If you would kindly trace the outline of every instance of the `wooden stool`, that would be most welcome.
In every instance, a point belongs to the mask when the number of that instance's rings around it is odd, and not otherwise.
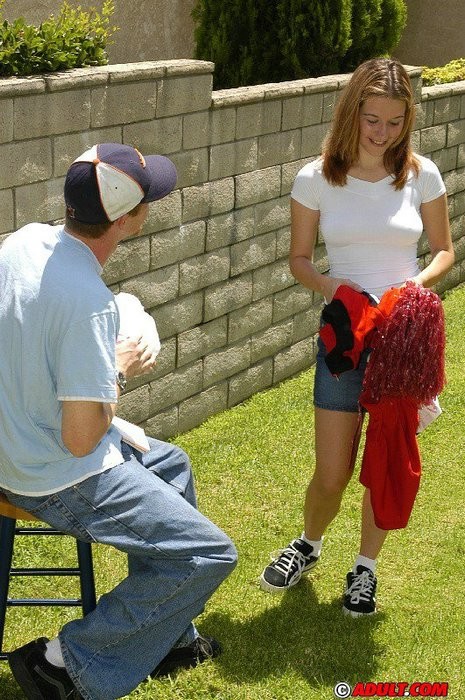
[[[7,606],[81,606],[84,616],[96,607],[96,599],[91,544],[76,539],[78,564],[77,568],[12,568],[12,563],[15,535],[55,535],[62,536],[67,534],[50,528],[32,527],[16,527],[16,520],[36,521],[37,517],[26,511],[16,507],[9,502],[4,495],[0,492],[0,659],[6,659],[8,654],[3,651],[3,639]],[[54,599],[50,598],[14,599],[8,598],[9,581],[11,576],[79,576],[81,598],[62,598]]]

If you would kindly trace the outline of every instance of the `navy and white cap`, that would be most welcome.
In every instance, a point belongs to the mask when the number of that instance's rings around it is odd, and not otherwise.
[[[64,194],[68,217],[83,223],[96,224],[113,222],[139,204],[151,202],[163,198],[175,188],[177,178],[176,169],[171,160],[164,156],[158,155],[143,156],[138,150],[131,146],[117,143],[103,143],[92,147],[76,159],[70,167],[67,174],[64,189]]]

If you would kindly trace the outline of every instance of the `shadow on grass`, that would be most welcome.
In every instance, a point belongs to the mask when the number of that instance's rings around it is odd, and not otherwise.
[[[279,676],[292,671],[301,676],[312,686],[332,685],[340,681],[354,683],[375,677],[378,666],[377,660],[385,649],[374,638],[374,631],[383,619],[382,613],[363,619],[353,619],[343,615],[339,598],[329,603],[319,604],[310,581],[302,581],[296,588],[282,595],[281,604],[266,610],[246,621],[234,620],[218,611],[205,616],[201,626],[205,633],[220,638],[225,651],[215,662],[224,679],[238,683],[256,682],[266,678]]]

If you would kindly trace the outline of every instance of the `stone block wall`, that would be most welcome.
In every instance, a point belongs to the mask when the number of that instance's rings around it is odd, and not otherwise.
[[[212,63],[178,60],[81,69],[42,77],[0,80],[0,239],[29,220],[58,221],[63,215],[62,188],[67,167],[73,159],[94,142],[111,141],[130,143],[146,153],[169,154],[180,171],[177,189],[166,198],[151,205],[149,218],[140,237],[122,243],[105,267],[105,281],[114,290],[136,294],[156,320],[163,344],[155,373],[131,382],[121,400],[120,415],[145,426],[148,433],[166,438],[194,427],[212,414],[228,408],[310,366],[314,360],[314,343],[322,300],[295,282],[288,269],[289,227],[289,195],[295,175],[302,165],[319,154],[338,94],[349,78],[343,75],[212,92]],[[418,151],[435,159],[443,173],[450,197],[450,215],[458,262],[438,291],[443,291],[465,279],[465,83],[422,89],[420,69],[410,69],[419,107],[415,144]],[[324,246],[320,244],[315,254],[321,271],[328,269]],[[428,256],[427,244],[421,240],[419,255]]]

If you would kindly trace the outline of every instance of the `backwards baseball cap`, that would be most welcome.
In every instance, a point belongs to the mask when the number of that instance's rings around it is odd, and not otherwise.
[[[65,181],[64,195],[68,216],[82,223],[96,224],[112,222],[131,210],[140,203],[147,203],[160,199],[170,193],[175,186],[177,177],[175,166],[167,157],[158,155],[143,156],[138,150],[131,146],[117,143],[103,143],[92,147],[76,159],[69,168]]]

